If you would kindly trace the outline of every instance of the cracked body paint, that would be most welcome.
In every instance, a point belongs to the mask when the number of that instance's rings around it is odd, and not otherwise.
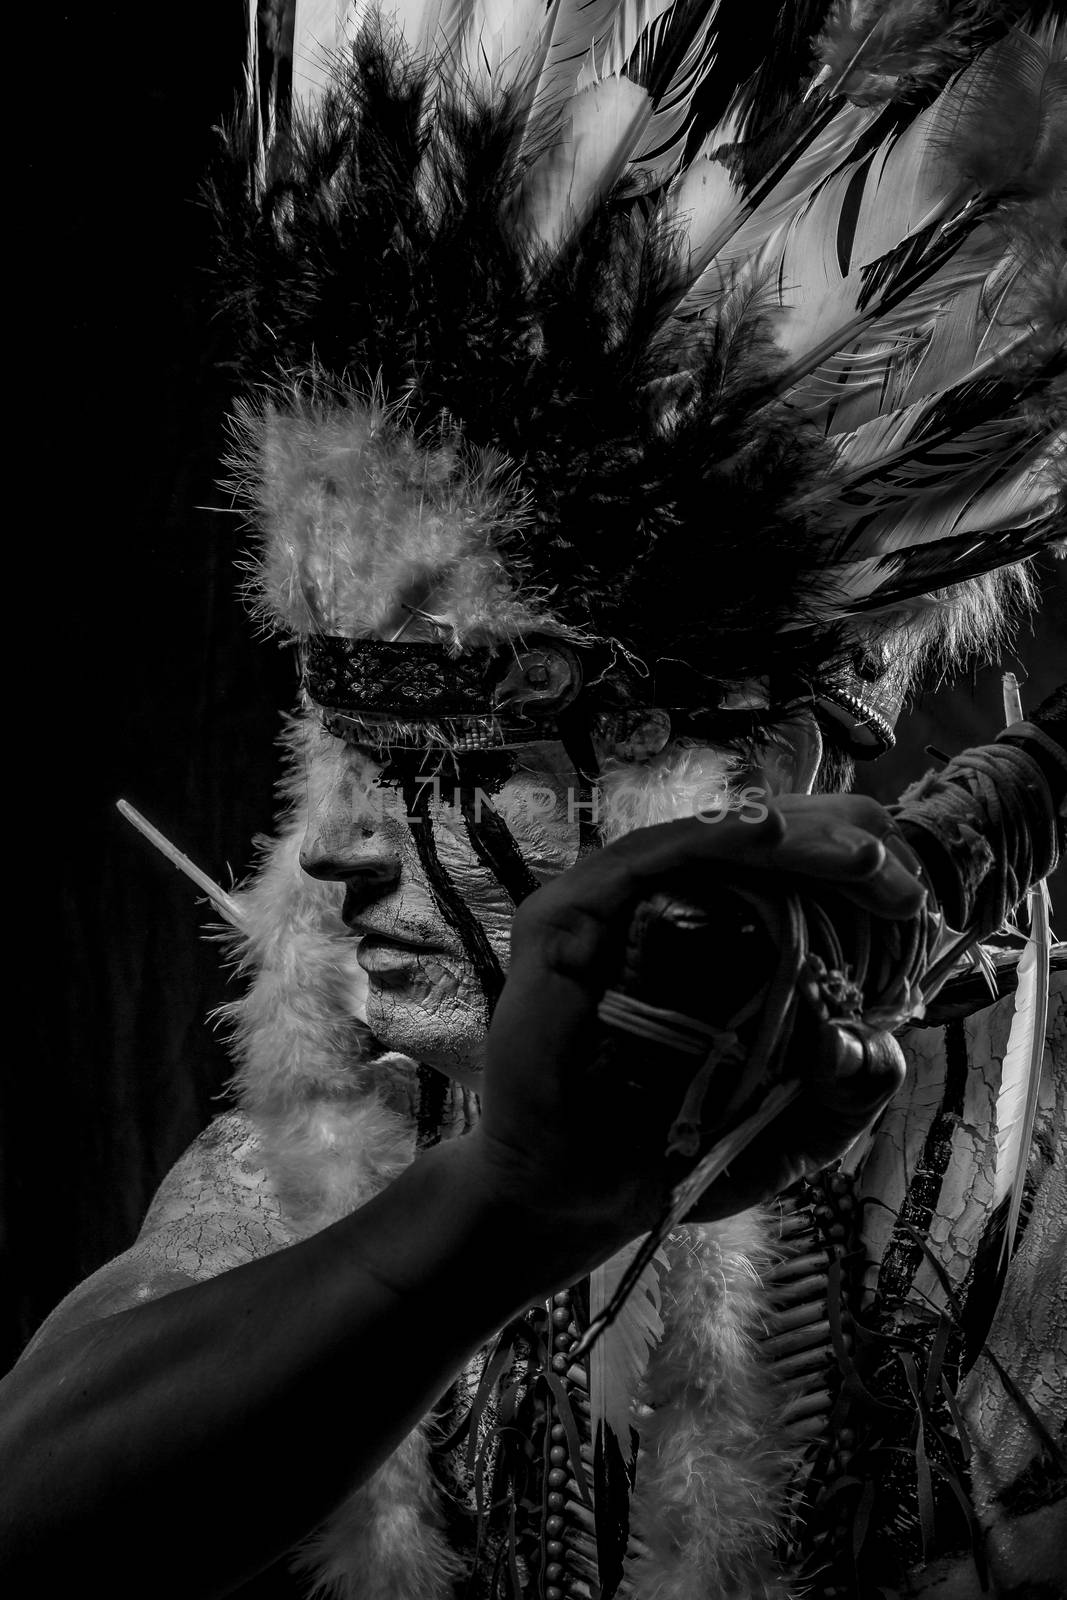
[[[1014,1004],[1011,995],[957,1023],[909,1030],[900,1038],[908,1064],[907,1079],[881,1119],[860,1176],[858,1195],[864,1203],[864,1241],[867,1257],[865,1294],[911,1299],[929,1309],[948,1309],[946,1294],[933,1264],[900,1227],[901,1217],[919,1232],[957,1295],[963,1298],[992,1200],[996,1157],[996,1104]],[[1065,986],[1062,979],[1054,983],[1042,1086],[1042,1104],[1047,1114],[1050,1101],[1057,1018],[1062,1019]]]
[[[265,1255],[291,1242],[293,1237],[260,1155],[259,1139],[251,1119],[237,1112],[217,1117],[184,1154],[164,1180],[151,1205],[134,1245],[81,1283],[46,1320],[27,1349],[27,1354],[47,1341],[104,1317],[215,1276]]]

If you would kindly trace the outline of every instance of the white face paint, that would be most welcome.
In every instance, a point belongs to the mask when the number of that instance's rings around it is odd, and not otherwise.
[[[463,941],[441,912],[428,883],[411,830],[430,826],[438,860],[460,899],[481,928],[502,970],[507,971],[513,904],[504,888],[474,850],[448,780],[443,780],[424,817],[409,823],[398,787],[382,783],[383,764],[361,749],[325,734],[314,758],[314,802],[300,861],[314,877],[345,882],[344,920],[358,942],[357,960],[367,979],[367,1022],[382,1045],[442,1069],[461,1081],[476,1082],[487,1019],[487,1000]],[[543,884],[574,863],[578,850],[580,803],[575,772],[560,744],[545,741],[518,749],[514,773],[486,803],[502,816],[534,877]],[[711,777],[727,770],[719,753],[689,749],[672,758],[668,751],[648,768],[632,768],[634,796],[621,806],[621,826],[608,826],[609,836],[631,827],[689,813],[708,802]],[[787,731],[759,777],[772,793],[810,789],[820,752],[817,727],[809,718]],[[733,772],[734,790],[741,790],[751,777]]]
[[[412,830],[430,826],[438,860],[458,895],[482,929],[502,969],[506,971],[514,906],[503,887],[474,851],[448,779],[428,805],[428,819],[408,820],[398,787],[380,782],[383,766],[364,751],[328,737],[317,760],[317,797],[301,856],[302,866],[315,877],[345,882],[344,920],[359,943],[357,961],[368,977],[367,1022],[381,1043],[465,1080],[475,1075],[487,1023],[486,998],[462,940],[437,907],[418,854]],[[498,793],[480,801],[501,814],[533,875],[542,884],[574,863],[579,845],[574,770],[558,743],[540,743],[517,750],[515,769]]]

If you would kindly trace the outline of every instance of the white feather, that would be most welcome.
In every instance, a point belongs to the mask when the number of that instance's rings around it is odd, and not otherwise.
[[[658,0],[600,0],[557,2],[541,54],[543,63],[533,96],[529,119],[530,137],[539,138],[545,126],[557,125],[551,145],[536,162],[523,187],[518,212],[522,225],[536,243],[552,248],[582,223],[590,210],[627,172],[644,186],[669,179],[682,152],[691,103],[713,58],[714,2],[693,16],[682,6]],[[643,84],[647,69],[674,40],[672,29],[685,26],[689,42],[668,83],[658,85],[655,97]]]
[[[928,488],[919,480],[909,482],[900,493],[900,504],[878,511],[854,547],[856,556],[881,555],[969,532],[979,533],[1021,527],[1044,516],[1055,502],[1055,486],[1050,480],[1051,459],[1048,439],[1016,441],[1009,449],[994,449],[995,424],[989,424],[989,448],[984,455],[973,441],[973,459],[966,468],[957,460],[954,470],[937,471],[936,462],[930,468]],[[945,449],[960,448],[955,440]]]
[[[593,1347],[590,1356],[590,1435],[595,1442],[600,1423],[617,1439],[625,1463],[633,1459],[630,1434],[633,1406],[650,1357],[663,1334],[659,1272],[668,1265],[662,1250],[657,1252],[616,1317]],[[636,1240],[596,1269],[590,1277],[590,1317],[595,1319],[605,1308],[641,1243]]]
[[[981,226],[936,271],[915,284],[897,307],[890,304],[900,274],[891,252],[930,226],[960,220],[976,199],[1023,182],[1031,192],[1045,192],[1057,182],[1058,165],[1043,154],[1046,131],[1062,92],[1043,40],[1016,31],[980,56],[904,132],[887,138],[875,152],[840,165],[790,217],[777,268],[781,311],[775,322],[775,334],[791,361],[780,382],[793,404],[807,407],[823,400],[842,399],[844,379],[867,396],[866,408],[840,410],[837,426],[846,429],[963,378],[975,360],[1018,331],[1011,327],[1012,277],[1004,278],[1004,240],[992,228]],[[885,287],[867,299],[869,269],[885,257],[892,267]],[[915,338],[924,339],[922,363],[910,359]],[[938,232],[921,248],[937,253]],[[1002,335],[990,335],[990,322],[1002,324]],[[872,351],[882,362],[863,364]],[[901,359],[906,385],[899,383]]]
[[[1003,1063],[996,1108],[996,1165],[993,1190],[994,1210],[1010,1197],[1002,1245],[1001,1260],[1011,1255],[1021,1207],[1040,1086],[1048,1018],[1050,935],[1049,898],[1046,883],[1040,883],[1029,891],[1030,931],[1019,965],[1014,1011]],[[1022,720],[1022,706],[1015,674],[1004,675],[1004,699],[1007,725]]]
[[[997,1157],[993,1201],[995,1207],[1011,1194],[1002,1250],[1004,1255],[1010,1255],[1017,1227],[1038,1100],[1048,1012],[1050,928],[1048,890],[1043,883],[1030,892],[1031,927],[1025,948],[1019,963],[1015,1008],[1005,1055],[997,1104]]]
[[[621,159],[648,118],[651,103],[646,91],[622,77],[585,87],[569,104],[560,138],[535,163],[524,184],[519,209],[520,224],[538,245],[554,250],[568,231],[579,226],[617,177]]]
[[[739,266],[764,249],[768,243],[792,218],[800,201],[845,162],[873,117],[873,112],[849,105],[841,107],[808,145],[799,150],[767,194],[756,203],[752,196],[741,194],[732,208],[704,219],[695,207],[687,245],[694,278],[678,309],[678,316],[703,315],[716,301],[724,283],[730,279]],[[732,142],[736,134],[730,115],[706,140],[702,154],[712,155],[718,146]]]

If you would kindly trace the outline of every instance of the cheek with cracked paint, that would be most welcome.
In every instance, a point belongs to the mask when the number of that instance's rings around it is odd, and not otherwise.
[[[459,952],[411,952],[389,958],[368,973],[367,1022],[382,1043],[471,1083],[477,1080],[478,1059],[488,1020],[485,998],[470,963]],[[523,856],[538,880],[544,883],[572,864],[577,853],[578,825],[571,806],[573,773],[565,756],[547,745],[520,752],[516,771],[490,803],[507,823]],[[462,819],[447,802],[429,808],[438,857],[462,899],[480,923],[503,970],[507,970],[514,905],[492,872],[482,863],[472,846]],[[421,906],[433,920],[439,920],[418,865],[405,851],[403,894],[404,907]]]
[[[575,863],[579,841],[579,817],[576,773],[561,744],[543,743],[522,748],[517,754],[515,770],[492,803],[506,822],[528,865],[543,884]]]
[[[439,1067],[462,1081],[468,1081],[478,1072],[478,1057],[488,1021],[485,997],[469,963],[461,956],[411,952],[390,967],[369,973],[365,1018],[380,1043],[422,1062]]]

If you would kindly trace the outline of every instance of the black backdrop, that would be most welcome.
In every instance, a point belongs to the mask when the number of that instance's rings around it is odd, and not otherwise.
[[[255,641],[233,589],[232,560],[240,541],[233,518],[201,509],[224,503],[214,487],[226,383],[214,370],[204,218],[194,199],[218,121],[230,112],[241,80],[244,24],[241,0],[185,5],[75,7],[52,26],[32,142],[25,147],[32,271],[23,310],[28,380],[26,447],[15,471],[33,492],[17,513],[18,599],[27,631],[17,659],[21,693],[9,720],[16,789],[14,931],[26,972],[12,987],[11,1035],[30,1034],[7,1054],[4,1133],[13,1303],[3,1321],[4,1355],[9,1357],[71,1284],[130,1241],[159,1178],[213,1113],[228,1072],[224,1049],[203,1018],[225,995],[225,977],[190,888],[113,810],[124,794],[219,879],[247,870],[252,835],[271,826],[277,709],[293,700],[292,657]]]
[[[32,257],[31,281],[11,320],[28,348],[13,395],[29,426],[8,471],[29,490],[9,537],[9,600],[27,628],[11,663],[19,685],[8,716],[16,812],[8,834],[19,886],[11,893],[11,937],[25,964],[10,983],[4,1136],[11,1301],[0,1331],[3,1366],[69,1287],[131,1241],[158,1179],[219,1106],[228,1068],[224,1047],[204,1019],[226,994],[226,979],[190,887],[116,816],[113,800],[124,794],[219,880],[248,869],[253,834],[270,826],[278,713],[294,696],[291,656],[255,640],[234,594],[232,562],[240,537],[213,486],[227,383],[214,369],[204,223],[194,199],[215,124],[232,104],[241,76],[243,5],[194,2],[180,9],[138,6],[81,8],[58,22],[48,50],[48,119],[23,149],[30,195],[19,253]],[[989,671],[947,696],[930,697],[904,727],[901,750],[861,776],[862,786],[888,800],[929,764],[921,751],[928,740],[951,752],[999,727],[998,677]],[[1019,640],[1036,699],[1054,685],[1067,659],[1067,606],[1055,579],[1038,640]]]

